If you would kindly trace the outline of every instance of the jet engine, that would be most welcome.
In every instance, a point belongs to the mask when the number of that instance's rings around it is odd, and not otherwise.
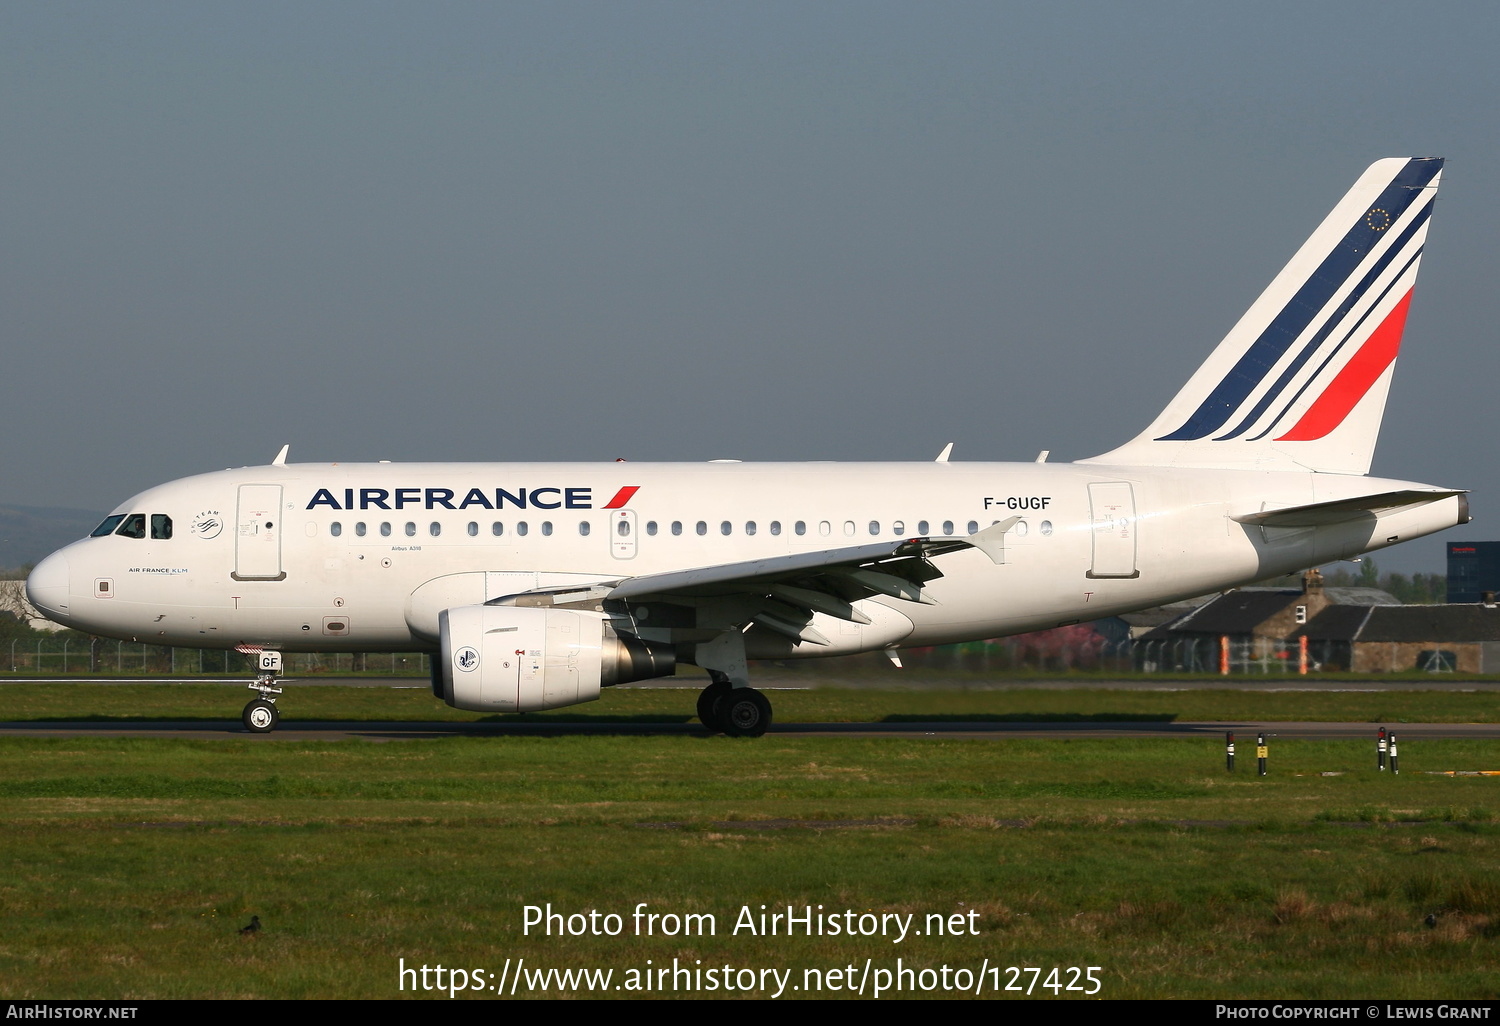
[[[674,646],[615,632],[606,614],[568,609],[498,605],[471,605],[444,610],[439,617],[441,652],[434,664],[433,692],[454,708],[492,712],[526,712],[557,708],[598,699],[601,687],[672,674],[676,664]]]

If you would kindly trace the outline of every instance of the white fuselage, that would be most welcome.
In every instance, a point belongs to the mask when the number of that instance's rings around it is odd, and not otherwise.
[[[972,548],[931,558],[943,576],[925,585],[930,604],[877,595],[855,604],[870,613],[869,625],[836,620],[825,645],[796,644],[758,629],[746,635],[749,656],[811,656],[992,637],[1083,621],[1218,590],[1409,540],[1463,522],[1458,496],[1352,523],[1313,528],[1265,529],[1236,523],[1231,516],[1424,486],[1335,474],[1056,464],[921,463],[504,464],[279,464],[199,475],[147,490],[118,507],[116,513],[169,517],[171,538],[94,536],[64,548],[39,565],[29,585],[32,598],[60,623],[100,635],[189,647],[261,646],[291,651],[434,649],[441,610],[551,585],[603,581],[921,536],[962,536],[1010,517],[1021,518],[1006,534],[1003,562]],[[653,626],[646,611],[637,626],[650,638]]]

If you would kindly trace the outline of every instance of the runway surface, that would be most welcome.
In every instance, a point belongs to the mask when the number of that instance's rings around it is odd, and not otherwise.
[[[830,689],[911,690],[1028,690],[1107,690],[1175,692],[1206,690],[1320,692],[1376,692],[1415,691],[1500,692],[1500,680],[1474,680],[1436,675],[1390,680],[1331,680],[1310,676],[1306,678],[1265,678],[1243,675],[1175,680],[1144,678],[981,678],[954,676],[826,677],[762,673],[754,676],[753,685],[764,691]],[[7,684],[90,684],[113,685],[167,684],[208,684],[244,688],[249,677],[140,677],[112,678],[78,676],[70,677],[0,677],[0,688]],[[328,686],[428,690],[431,686],[426,677],[287,677],[277,680],[292,692],[299,688]],[[708,683],[708,677],[684,676],[616,686],[621,690],[699,690]]]
[[[0,722],[0,736],[170,738],[204,740],[307,741],[363,740],[389,741],[460,737],[663,736],[709,736],[709,732],[695,721],[678,723],[599,720],[537,722],[308,721],[286,720],[271,734],[251,734],[236,720],[170,720],[148,721]],[[941,721],[937,722],[806,723],[773,724],[767,736],[800,736],[1001,740],[1024,738],[1186,738],[1221,739],[1231,730],[1243,744],[1263,732],[1268,738],[1373,739],[1379,724],[1356,722],[1333,723],[1264,721],[1186,722],[1160,721],[1056,722]],[[1403,741],[1434,739],[1500,739],[1500,724],[1440,723],[1388,723]]]
[[[270,741],[349,740],[390,741],[450,737],[711,735],[685,710],[683,719],[654,721],[608,716],[497,722],[407,721],[302,721],[290,716],[271,734],[251,734],[237,718],[199,719],[48,721],[0,721],[0,736],[101,736],[214,740],[247,739]],[[1029,721],[937,719],[930,721],[773,723],[769,735],[1006,740],[1016,738],[1119,738],[1218,737],[1232,730],[1243,743],[1264,731],[1269,737],[1335,739],[1372,737],[1381,724],[1351,722],[1211,721],[1134,720],[1112,721]],[[1269,680],[1241,677],[1172,681],[1126,678],[1103,680],[1086,678],[986,681],[981,682],[911,678],[892,683],[789,676],[756,681],[764,691],[801,690],[813,687],[881,687],[1004,690],[1149,690],[1156,691],[1223,690],[1349,692],[1427,691],[1500,691],[1500,682],[1462,680],[1428,677],[1390,681]],[[1386,723],[1403,739],[1448,738],[1500,739],[1500,723]],[[245,678],[79,678],[2,678],[3,684],[215,684],[244,691]],[[334,686],[428,690],[422,678],[283,678],[289,698],[301,687]],[[626,686],[635,689],[699,689],[706,681],[691,677]]]

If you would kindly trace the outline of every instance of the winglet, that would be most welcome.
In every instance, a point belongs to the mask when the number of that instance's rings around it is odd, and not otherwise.
[[[277,455],[273,460],[270,465],[275,466],[285,466],[289,451],[289,442],[282,447]]]
[[[944,463],[948,462],[954,446],[954,442],[948,442],[938,456],[936,457],[935,462]]]

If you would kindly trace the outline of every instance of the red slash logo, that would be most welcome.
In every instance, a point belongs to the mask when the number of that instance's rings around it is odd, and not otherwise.
[[[639,486],[626,486],[621,488],[607,504],[601,508],[606,509],[618,509],[627,505],[634,495],[639,490]]]

